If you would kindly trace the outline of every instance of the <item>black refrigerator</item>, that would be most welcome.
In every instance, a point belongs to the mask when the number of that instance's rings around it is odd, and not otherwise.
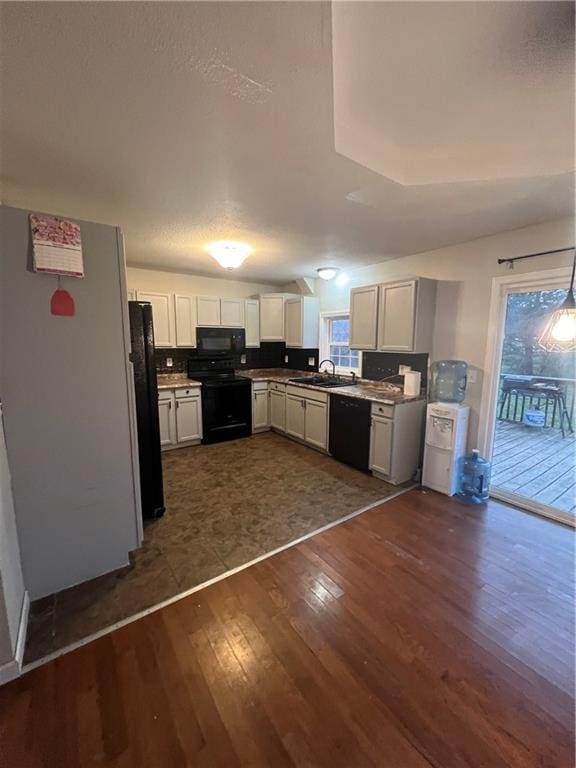
[[[152,312],[151,304],[145,302],[129,301],[129,313],[131,337],[131,352],[130,359],[133,364],[136,408],[142,513],[145,519],[157,518],[163,516],[165,509],[164,502],[157,383]]]

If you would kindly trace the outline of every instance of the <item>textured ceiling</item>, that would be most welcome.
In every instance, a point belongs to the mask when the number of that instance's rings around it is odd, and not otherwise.
[[[528,2],[485,2],[334,3],[333,11],[334,113],[336,150],[401,184],[420,185],[495,179],[544,176],[570,172],[574,166],[574,5],[570,3]]]
[[[224,239],[246,240],[256,249],[236,276],[282,283],[331,262],[344,267],[364,265],[570,214],[573,209],[573,47],[570,3],[337,3],[335,12],[325,3],[2,3],[1,150],[2,200],[9,203],[123,226],[129,264],[215,275],[223,274],[204,249],[210,241]]]

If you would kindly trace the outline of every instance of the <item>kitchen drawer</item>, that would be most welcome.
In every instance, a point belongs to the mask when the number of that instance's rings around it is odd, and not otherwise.
[[[268,386],[269,386],[267,381],[253,381],[252,384],[253,391],[255,391],[268,390]]]
[[[282,383],[274,382],[270,382],[269,385],[270,390],[285,393],[286,389],[286,385]]]
[[[394,406],[377,403],[372,403],[371,412],[371,416],[379,416],[389,418],[394,418]]]
[[[158,390],[158,397],[159,401],[163,401],[172,399],[174,395],[174,391],[170,389],[161,389],[163,390]]]
[[[185,398],[195,397],[199,397],[201,393],[201,387],[195,387],[191,388],[185,388],[187,389],[181,388],[175,390],[175,395],[176,399]]]
[[[295,397],[304,398],[318,402],[327,403],[328,401],[328,393],[315,390],[305,387],[301,387],[293,385],[288,385],[286,388],[286,393]]]

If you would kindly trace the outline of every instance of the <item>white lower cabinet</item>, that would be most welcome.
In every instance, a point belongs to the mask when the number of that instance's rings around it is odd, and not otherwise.
[[[299,397],[292,394],[286,394],[286,434],[305,440],[305,401],[303,397]]]
[[[201,398],[199,396],[190,398],[176,398],[176,430],[178,443],[193,441],[202,439],[202,427]]]
[[[306,442],[313,446],[327,451],[327,440],[328,432],[327,428],[328,422],[328,403],[318,402],[314,400],[305,399],[305,434],[304,438]]]
[[[176,441],[175,403],[174,393],[171,391],[164,391],[159,394],[158,408],[159,412],[160,438],[160,443],[162,448],[175,445]]]
[[[390,475],[392,450],[393,420],[372,415],[371,436],[370,463],[370,469],[385,475]]]
[[[285,386],[271,381],[269,394],[270,396],[270,426],[277,431],[286,432],[286,401]]]
[[[269,429],[270,424],[269,415],[269,394],[267,382],[254,382],[252,386],[252,432],[263,431]]]
[[[163,451],[181,446],[197,443],[202,439],[202,416],[200,387],[183,389],[167,390],[160,390],[158,402],[160,431],[160,443]]]
[[[311,446],[326,451],[328,443],[328,394],[290,385],[286,389],[286,434],[302,440]]]
[[[394,406],[372,402],[371,416],[370,470],[392,484],[399,484],[413,479],[419,466],[424,432],[426,400],[404,402]]]

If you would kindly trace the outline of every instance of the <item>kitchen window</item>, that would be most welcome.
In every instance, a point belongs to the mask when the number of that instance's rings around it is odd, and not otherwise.
[[[354,372],[359,376],[361,372],[361,353],[355,350],[351,350],[349,346],[349,332],[350,322],[348,314],[324,315],[322,319],[321,359],[330,359],[334,364],[338,373],[345,373]]]

